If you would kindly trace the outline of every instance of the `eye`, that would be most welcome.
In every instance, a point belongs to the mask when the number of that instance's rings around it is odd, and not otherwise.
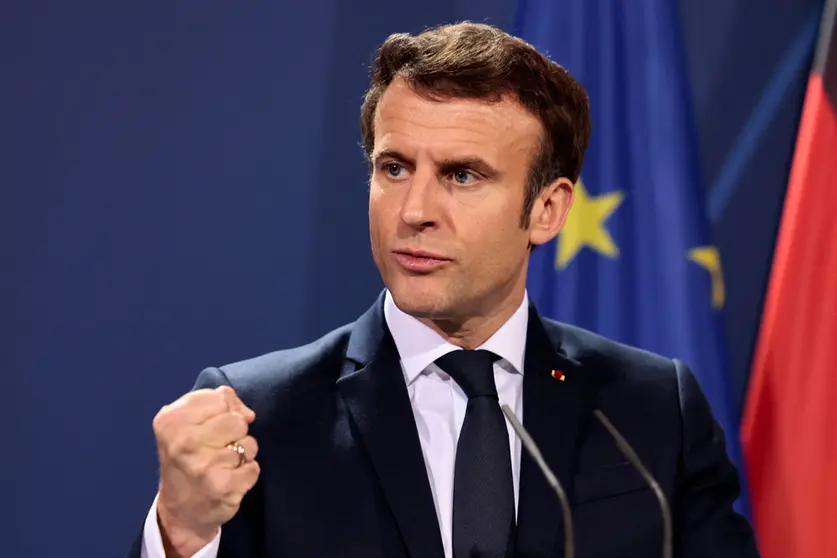
[[[470,185],[477,181],[477,177],[474,173],[464,170],[458,170],[451,173],[451,177],[454,182],[461,185]]]
[[[383,166],[385,173],[392,178],[402,178],[406,170],[403,165],[396,163],[388,163]]]

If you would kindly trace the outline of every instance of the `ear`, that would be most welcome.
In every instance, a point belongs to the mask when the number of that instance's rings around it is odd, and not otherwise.
[[[529,228],[531,245],[540,245],[549,242],[558,234],[565,224],[573,199],[574,185],[567,177],[560,177],[545,187],[541,192],[533,205],[530,215],[530,223]]]

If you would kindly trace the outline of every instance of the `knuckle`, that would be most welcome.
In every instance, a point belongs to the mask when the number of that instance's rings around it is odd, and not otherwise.
[[[172,433],[168,429],[160,431],[156,437],[159,449],[172,457],[177,458],[185,453],[180,438]]]
[[[211,390],[203,388],[205,389],[200,389],[189,392],[180,397],[174,404],[177,408],[191,408],[205,404],[206,401],[218,396]]]
[[[211,494],[218,498],[226,499],[230,491],[230,487],[229,476],[227,471],[217,469],[206,475],[206,482]]]
[[[169,440],[164,439],[160,441],[160,445],[164,448],[168,454],[177,460],[182,460],[183,457],[188,454],[188,448],[185,447],[183,442],[179,439]]]
[[[155,415],[152,421],[152,427],[156,437],[158,437],[165,428],[169,420],[171,413],[171,405],[163,405]]]
[[[223,432],[223,435],[232,439],[240,439],[246,437],[248,430],[248,426],[246,422],[241,416],[236,413],[226,413],[217,424],[217,432]]]
[[[210,463],[204,459],[190,459],[188,460],[184,460],[184,467],[183,467],[188,475],[193,478],[204,478],[211,479],[210,470]]]
[[[193,452],[197,448],[198,444],[196,433],[191,429],[187,429],[180,433],[180,434],[172,444],[173,453],[182,454],[188,454]]]
[[[249,430],[249,426],[247,422],[243,416],[238,413],[233,414],[234,420],[234,426],[237,432],[242,437],[246,436]]]
[[[226,415],[228,421],[231,426],[237,429],[247,428],[248,426],[246,421],[240,413],[232,411]]]
[[[205,396],[199,389],[198,391],[194,391],[188,392],[182,395],[172,403],[169,406],[173,411],[181,408],[190,406],[195,404],[196,401]]]
[[[164,430],[164,419],[161,418],[159,414],[152,420],[152,428],[155,438],[159,439],[162,437]]]
[[[250,490],[256,483],[260,475],[260,465],[255,461],[247,464],[247,473],[245,479],[246,486],[245,490]]]
[[[228,412],[232,408],[231,401],[231,396],[225,391],[219,392],[214,395],[218,400],[220,405]]]
[[[258,454],[259,448],[257,440],[253,436],[248,436],[246,439],[251,448],[250,455],[251,459],[255,459]]]
[[[242,501],[244,496],[244,492],[233,492],[225,497],[225,503],[230,506],[234,508],[240,507]]]
[[[238,506],[241,500],[254,486],[259,478],[260,468],[256,462],[251,462],[244,465],[238,470],[236,475],[231,476],[227,492],[223,494],[224,498],[233,505]]]
[[[178,418],[182,415],[183,409],[193,405],[196,397],[194,391],[181,396],[176,400],[165,405],[160,408],[154,418],[154,424],[163,427],[173,422],[177,422]]]

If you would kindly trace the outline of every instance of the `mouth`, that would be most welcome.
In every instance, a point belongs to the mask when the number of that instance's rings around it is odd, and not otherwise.
[[[452,260],[443,256],[424,251],[404,250],[393,250],[393,254],[397,263],[405,270],[414,273],[428,273],[442,267]]]

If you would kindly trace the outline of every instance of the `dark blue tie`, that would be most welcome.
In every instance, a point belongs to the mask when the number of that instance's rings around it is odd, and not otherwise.
[[[482,350],[456,350],[438,359],[436,364],[454,379],[468,397],[465,419],[458,440],[455,461],[452,532],[454,558],[502,558],[508,555],[514,523],[514,499],[509,440],[504,414],[500,408],[493,370],[493,361],[497,358],[493,353]]]

